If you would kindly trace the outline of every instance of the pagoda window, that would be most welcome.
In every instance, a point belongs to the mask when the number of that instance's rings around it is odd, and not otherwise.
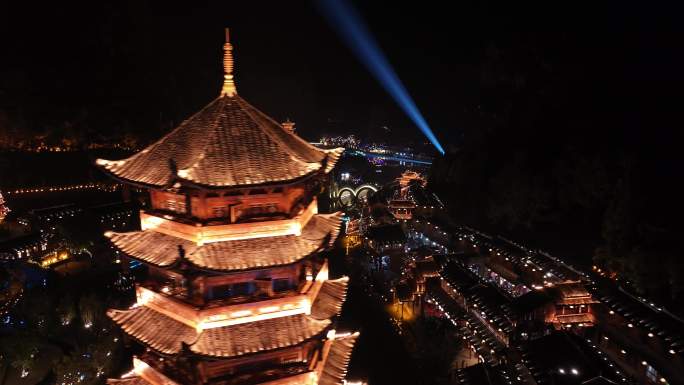
[[[239,212],[239,216],[246,218],[267,215],[276,213],[278,211],[278,207],[276,203],[268,203],[270,204],[254,205],[250,206],[246,208],[244,208]]]
[[[252,282],[242,282],[238,283],[219,285],[211,287],[210,295],[210,299],[222,299],[248,296],[252,295],[255,291],[255,284]]]
[[[243,282],[239,283],[233,284],[231,289],[233,296],[245,296],[249,295],[253,293],[255,289],[255,284],[252,282]]]
[[[215,286],[211,288],[211,299],[217,299],[228,298],[232,296],[232,285],[228,284],[229,285],[221,285]]]
[[[249,195],[266,195],[267,193],[267,191],[263,189],[254,189],[249,191]]]
[[[229,208],[224,206],[220,206],[216,207],[212,207],[212,217],[217,218],[221,218],[229,216],[230,212]]]
[[[280,279],[274,279],[273,282],[273,291],[277,293],[280,292],[284,292],[293,289],[293,286],[289,278],[282,278]]]
[[[165,209],[171,211],[179,213],[186,213],[186,206],[185,197],[183,196],[178,196],[178,198],[170,198],[165,201]]]

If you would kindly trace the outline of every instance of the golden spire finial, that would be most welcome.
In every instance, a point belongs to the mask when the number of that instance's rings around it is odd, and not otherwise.
[[[225,30],[224,59],[224,80],[222,90],[220,96],[227,96],[231,97],[237,94],[236,88],[233,75],[233,69],[234,65],[233,61],[232,52],[233,47],[230,43],[229,34],[229,30],[227,27]]]

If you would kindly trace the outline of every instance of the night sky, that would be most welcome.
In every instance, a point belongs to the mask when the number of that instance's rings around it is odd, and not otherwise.
[[[110,132],[124,125],[153,139],[166,129],[160,121],[178,122],[218,96],[221,84],[223,27],[231,27],[235,52],[238,94],[279,121],[289,117],[298,124],[299,133],[312,140],[324,133],[356,133],[366,138],[384,137],[383,125],[390,126],[393,140],[423,140],[418,131],[328,26],[313,3],[301,1],[188,2],[180,6],[164,1],[125,1],[117,2],[7,2],[0,13],[0,104],[6,112],[36,126],[67,120],[87,119],[92,129]],[[502,52],[508,56],[509,70],[523,82],[542,82],[553,96],[538,95],[540,103],[564,104],[563,114],[571,112],[596,125],[610,125],[629,134],[642,135],[654,127],[676,129],[682,80],[682,28],[676,24],[677,10],[622,3],[600,6],[534,4],[475,2],[432,2],[355,2],[360,11],[439,139],[448,145],[458,143],[464,127],[475,124],[483,98],[482,85],[487,74],[484,62]],[[537,66],[546,70],[544,76],[535,75]]]

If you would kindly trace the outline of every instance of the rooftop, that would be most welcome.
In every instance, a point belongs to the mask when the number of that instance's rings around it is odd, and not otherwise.
[[[302,230],[301,236],[288,235],[216,242],[198,246],[193,242],[151,230],[147,230],[122,233],[109,233],[110,238],[116,247],[133,258],[162,267],[170,267],[180,259],[179,247],[183,248],[185,259],[202,268],[225,271],[250,269],[288,264],[293,263],[322,248],[332,244],[338,236],[342,213],[318,214],[313,216]]]
[[[225,80],[221,95],[172,131],[141,151],[125,159],[114,161],[97,159],[97,165],[120,180],[145,186],[163,188],[178,182],[193,186],[209,188],[221,188],[282,183],[299,179],[318,172],[330,172],[344,149],[321,150],[317,148],[290,132],[280,124],[238,96],[233,79],[232,45],[226,40],[226,54],[224,58]]]
[[[311,315],[299,314],[199,330],[144,305],[125,310],[110,310],[107,315],[128,334],[153,349],[164,354],[176,354],[181,351],[183,344],[188,344],[191,352],[201,355],[216,357],[234,357],[252,353],[296,345],[319,335],[331,325],[330,319],[339,313],[346,296],[348,278],[325,281],[311,307]]]

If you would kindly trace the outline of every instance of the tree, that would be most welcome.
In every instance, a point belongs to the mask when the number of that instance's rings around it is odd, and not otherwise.
[[[4,337],[0,340],[0,358],[5,364],[9,364],[16,369],[20,371],[22,377],[26,377],[35,364],[35,359],[39,349],[39,345],[38,341],[34,335],[30,333],[16,333],[12,335]]]
[[[89,329],[95,324],[99,321],[104,311],[104,309],[101,302],[98,298],[94,293],[90,293],[81,297],[79,304],[79,310],[81,319],[83,323],[84,328]]]
[[[70,324],[76,316],[76,312],[75,303],[73,298],[68,292],[60,299],[56,309],[56,311],[60,325],[65,326]]]
[[[57,384],[66,383],[95,384],[100,383],[102,377],[110,373],[116,362],[115,358],[118,338],[111,337],[107,332],[99,333],[92,339],[88,342],[80,340],[74,348],[69,354],[64,355],[55,361],[53,365]]]

